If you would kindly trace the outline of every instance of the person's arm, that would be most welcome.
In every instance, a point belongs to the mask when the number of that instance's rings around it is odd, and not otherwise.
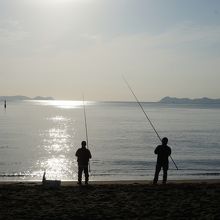
[[[78,151],[80,150],[77,150],[75,154],[76,157],[78,157],[78,153],[80,153]]]
[[[156,154],[158,154],[158,146],[157,146],[154,152]]]
[[[93,158],[92,157],[90,150],[89,151],[89,159]]]
[[[168,151],[170,157],[171,153],[171,148],[169,146],[169,153]]]

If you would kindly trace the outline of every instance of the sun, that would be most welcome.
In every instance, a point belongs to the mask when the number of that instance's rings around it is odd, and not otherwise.
[[[75,2],[79,0],[44,0],[41,2],[48,4],[61,4],[69,2]]]
[[[88,1],[86,0],[40,0],[42,3],[47,4],[58,4],[73,3],[78,3]]]
[[[50,7],[51,6],[57,6],[55,7],[59,6],[64,5],[74,4],[78,4],[87,3],[92,1],[94,0],[33,0],[28,3],[42,6]]]

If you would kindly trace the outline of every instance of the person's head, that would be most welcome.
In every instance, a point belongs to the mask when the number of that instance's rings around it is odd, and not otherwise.
[[[86,141],[82,141],[81,144],[84,149],[86,146]]]
[[[162,140],[162,144],[165,145],[167,145],[168,141],[168,138],[166,137],[165,136]]]

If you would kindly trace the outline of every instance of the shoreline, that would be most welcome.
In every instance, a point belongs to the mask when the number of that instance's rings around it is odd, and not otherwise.
[[[107,181],[89,181],[89,185],[131,185],[135,184],[144,185],[152,185],[152,180],[112,180]],[[169,180],[167,181],[167,185],[172,184],[215,184],[220,184],[220,179],[187,179],[183,180]],[[41,185],[42,183],[42,181],[36,181],[28,180],[20,181],[22,180],[9,181],[5,180],[7,181],[0,181],[0,185],[17,184],[23,184],[32,185],[30,184]],[[61,186],[66,186],[77,185],[77,181],[71,181],[73,180],[67,181],[62,181],[61,179]],[[162,180],[159,180],[157,185],[158,185],[162,184]],[[84,181],[81,182],[84,183]]]

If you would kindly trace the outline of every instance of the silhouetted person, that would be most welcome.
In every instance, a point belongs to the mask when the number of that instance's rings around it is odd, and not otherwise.
[[[89,149],[86,148],[86,141],[82,141],[81,145],[82,147],[77,150],[75,156],[77,157],[78,167],[78,184],[81,185],[82,183],[82,173],[84,170],[85,178],[85,184],[88,184],[89,178],[88,166],[89,164],[89,159],[93,158],[92,157]]]
[[[162,167],[163,169],[163,184],[166,184],[167,178],[167,172],[169,168],[169,159],[168,159],[171,154],[171,148],[167,145],[168,141],[168,138],[166,137],[165,136],[162,140],[162,145],[158,145],[155,150],[154,153],[157,154],[157,161],[155,173],[153,184],[157,184],[159,174],[161,170]]]
[[[6,101],[5,99],[4,104],[4,105],[5,110],[7,106]]]

